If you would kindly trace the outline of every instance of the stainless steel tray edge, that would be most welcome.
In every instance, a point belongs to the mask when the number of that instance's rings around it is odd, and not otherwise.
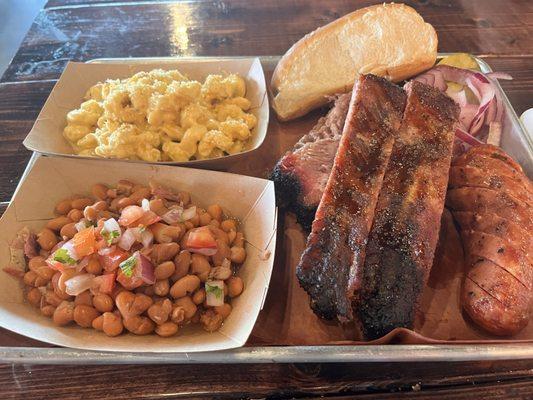
[[[232,363],[236,364],[253,363],[310,363],[367,362],[423,362],[478,361],[514,359],[533,359],[533,345],[502,344],[500,345],[401,345],[351,346],[293,346],[247,347],[226,351],[199,353],[131,353],[97,352],[63,348],[29,348],[25,347],[11,348],[0,348],[0,363],[35,364],[151,364]]]

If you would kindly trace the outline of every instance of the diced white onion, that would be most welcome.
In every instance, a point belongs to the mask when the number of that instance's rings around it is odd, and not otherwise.
[[[142,238],[142,236],[143,228],[139,227],[134,227],[136,228],[129,228],[134,236],[136,241],[141,242]]]
[[[119,247],[125,250],[129,250],[132,247],[136,240],[136,236],[133,229],[129,228],[122,234],[118,243]]]
[[[114,251],[115,250],[115,246],[110,246],[112,247],[104,247],[98,250],[98,254],[104,256]]]
[[[69,256],[76,261],[80,259],[79,258],[74,248],[74,246],[72,240],[70,240],[63,244],[61,248],[66,250]]]
[[[118,236],[113,238],[111,243],[116,243],[120,240],[121,234],[121,228],[119,224],[114,218],[110,218],[104,222],[103,229],[105,231],[110,234],[115,231],[118,232]]]
[[[181,221],[183,210],[182,208],[175,208],[171,209],[167,212],[161,217],[167,224],[171,224],[176,223]]]
[[[206,296],[206,302],[207,306],[220,306],[224,304],[224,282],[220,280],[215,280],[211,281],[207,281],[205,284]],[[217,296],[210,290],[208,290],[208,287],[219,287],[221,295]]]
[[[83,218],[79,220],[75,225],[76,230],[79,232],[84,229],[86,228],[86,224],[87,220],[84,218]]]
[[[93,283],[94,275],[90,274],[81,274],[83,275],[78,275],[71,278],[65,282],[66,293],[72,296],[76,296],[86,290],[90,289]]]
[[[150,204],[149,200],[144,198],[143,200],[142,198],[141,206],[144,211],[150,211]]]
[[[181,218],[182,216],[182,221],[186,221],[191,219],[196,216],[196,206],[193,206],[183,211]]]
[[[141,241],[143,245],[144,248],[146,248],[152,245],[154,238],[153,234],[150,229],[145,229],[141,234]]]

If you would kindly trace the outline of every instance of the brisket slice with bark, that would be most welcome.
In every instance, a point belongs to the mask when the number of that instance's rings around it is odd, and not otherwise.
[[[447,187],[455,127],[459,114],[459,107],[454,101],[438,90],[415,81],[407,85],[407,103],[399,133],[394,144],[375,211],[375,216],[366,247],[366,256],[362,270],[362,278],[360,296],[354,304],[354,310],[364,335],[368,340],[378,338],[398,327],[412,328],[419,301],[429,275],[437,242]]]
[[[368,234],[374,216],[374,212],[386,167],[392,150],[395,134],[399,127],[405,103],[405,93],[397,86],[384,79],[371,75],[366,75],[359,78],[355,85],[338,150],[334,160],[333,167],[315,216],[307,243],[307,247],[297,268],[297,275],[301,285],[310,295],[312,309],[320,316],[327,319],[338,318],[341,322],[353,319],[351,302],[359,289],[361,268]]]
[[[275,185],[278,201],[290,211],[296,214],[298,220],[306,229],[310,227],[330,174],[348,110],[351,93],[338,96],[333,107],[326,116],[320,119],[313,129],[299,140],[291,151],[284,155],[275,167],[271,175]]]

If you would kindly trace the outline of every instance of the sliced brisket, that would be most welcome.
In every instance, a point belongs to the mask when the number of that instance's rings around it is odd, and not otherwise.
[[[271,178],[275,183],[276,193],[281,204],[296,214],[298,220],[304,227],[309,228],[314,218],[316,210],[327,183],[338,147],[349,105],[351,93],[338,96],[333,107],[325,117],[321,118],[315,127],[298,141],[292,150],[285,155],[278,163],[272,173]]]

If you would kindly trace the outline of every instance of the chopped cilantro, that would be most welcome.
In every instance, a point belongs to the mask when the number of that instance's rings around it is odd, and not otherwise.
[[[71,257],[66,249],[62,248],[56,250],[53,255],[53,260],[59,262],[63,264],[71,265],[75,265],[76,264],[76,260],[75,260]]]
[[[114,239],[118,237],[119,237],[120,233],[116,230],[109,232],[103,229],[102,228],[101,234],[104,238],[109,246],[110,245],[112,244]]]
[[[210,293],[214,295],[217,299],[220,299],[222,296],[223,298],[223,289],[218,286],[214,285],[210,285],[209,283],[206,283],[205,287],[206,289],[206,293]]]
[[[119,266],[125,276],[130,277],[132,276],[134,267],[135,267],[137,260],[137,259],[136,255],[133,255],[127,259],[119,264]]]

